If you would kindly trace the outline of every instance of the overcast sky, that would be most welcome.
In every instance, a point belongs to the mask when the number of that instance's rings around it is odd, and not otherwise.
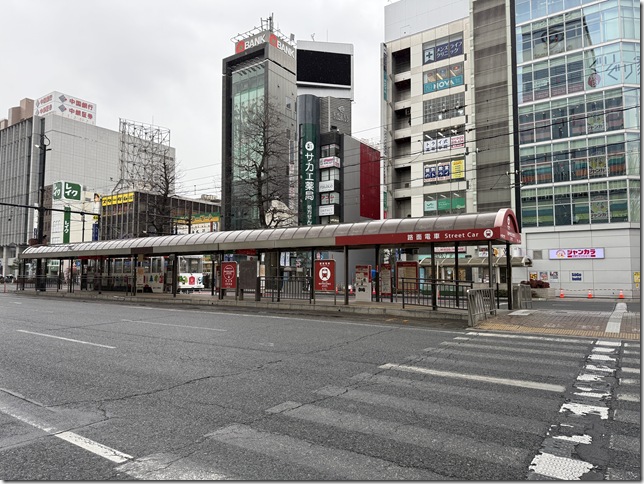
[[[222,59],[235,53],[232,37],[250,30],[272,15],[276,27],[287,36],[294,34],[296,40],[312,40],[354,44],[354,82],[353,135],[358,138],[379,139],[380,44],[384,39],[384,7],[389,0],[283,0],[279,2],[199,0],[3,0],[0,21],[0,43],[3,53],[2,79],[0,83],[0,119],[7,117],[7,111],[25,98],[36,99],[55,90],[96,104],[97,126],[118,131],[119,118],[169,128],[183,176],[183,194],[191,196],[214,192],[215,178],[219,184],[221,166],[221,83]]]

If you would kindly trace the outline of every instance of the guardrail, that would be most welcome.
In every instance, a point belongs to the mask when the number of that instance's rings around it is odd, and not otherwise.
[[[262,277],[260,282],[262,290],[262,297],[270,297],[271,302],[278,302],[285,299],[308,300],[310,302],[315,298],[312,289],[312,278],[303,276],[297,276],[295,277]]]
[[[458,281],[416,278],[401,278],[401,287],[399,288],[401,292],[402,308],[408,305],[430,306],[434,309],[440,308],[457,309],[467,310],[467,291],[473,287],[473,281]]]
[[[517,287],[514,307],[521,309],[527,309],[532,308],[532,291],[530,286],[525,284],[519,284]]]
[[[476,322],[487,319],[493,315],[495,316],[497,312],[495,305],[495,288],[484,288],[482,289],[470,289],[467,291],[469,326],[474,326]]]

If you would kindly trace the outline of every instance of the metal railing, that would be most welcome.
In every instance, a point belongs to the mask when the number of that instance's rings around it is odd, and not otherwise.
[[[473,287],[472,281],[457,281],[433,279],[415,278],[401,278],[401,287],[398,288],[401,294],[402,304],[402,309],[407,305],[429,306],[434,309],[441,308],[460,309],[467,310],[467,291]]]
[[[314,297],[311,284],[313,280],[309,277],[303,276],[297,276],[295,277],[261,277],[260,282],[263,298],[270,298],[271,302],[277,302],[288,299],[305,300],[311,301]]]
[[[514,307],[521,309],[528,309],[532,308],[532,291],[530,286],[525,284],[519,284],[517,287],[516,296],[514,301]]]
[[[495,288],[484,288],[482,289],[469,289],[467,292],[467,298],[468,302],[467,306],[469,319],[469,326],[474,326],[479,320],[484,320],[493,315],[496,315],[497,311],[495,304]]]

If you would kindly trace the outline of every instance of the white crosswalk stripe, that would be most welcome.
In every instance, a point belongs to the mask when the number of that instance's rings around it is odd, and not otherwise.
[[[336,480],[553,480],[599,479],[619,476],[640,477],[640,469],[626,464],[607,466],[591,456],[610,452],[631,456],[623,460],[639,458],[640,442],[631,431],[640,424],[638,387],[640,383],[635,361],[629,361],[626,372],[620,365],[624,358],[624,345],[619,341],[494,334],[471,331],[411,356],[405,361],[389,361],[339,382],[313,390],[309,400],[287,401],[268,407],[263,418],[213,429],[204,436],[220,452],[234,454],[240,463],[244,458],[269,463],[275,476],[288,467],[288,478],[307,480],[329,479]],[[213,478],[245,479],[238,469],[218,466]],[[144,471],[147,462],[128,462],[130,475],[147,477]],[[594,438],[592,429],[600,422],[611,430],[606,438]],[[388,460],[394,448],[400,456],[394,461]]]

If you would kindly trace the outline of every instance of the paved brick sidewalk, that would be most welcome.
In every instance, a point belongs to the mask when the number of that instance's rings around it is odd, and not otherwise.
[[[636,340],[640,340],[641,317],[639,312],[625,313],[622,318],[618,333],[606,331],[612,312],[571,311],[553,310],[522,309],[503,313],[494,318],[476,324],[476,329],[546,334],[597,337]]]

